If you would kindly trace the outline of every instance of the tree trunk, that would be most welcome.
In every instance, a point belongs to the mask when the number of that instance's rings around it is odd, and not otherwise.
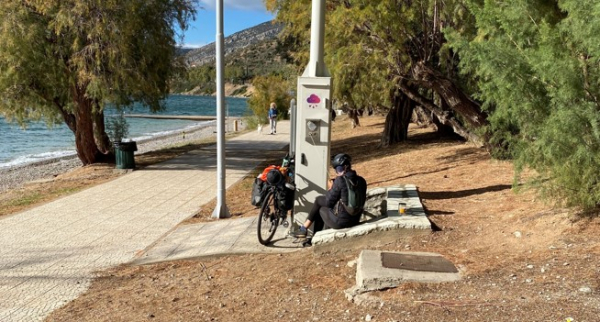
[[[473,128],[475,129],[488,124],[487,119],[487,115],[483,112],[478,104],[470,99],[467,95],[450,80],[439,72],[426,66],[424,62],[420,62],[414,65],[412,72],[414,80],[421,85],[434,91],[439,94],[452,110],[461,115],[464,120]]]
[[[54,99],[55,106],[63,117],[65,123],[72,132],[75,133],[76,131],[76,122],[75,115],[66,111],[64,107],[59,101],[58,99]]]
[[[435,105],[432,101],[425,98],[418,93],[403,82],[399,83],[399,89],[412,100],[430,112],[444,125],[451,126],[454,132],[455,133],[468,140],[478,144],[482,144],[481,139],[463,126],[454,116],[451,111],[445,111]]]
[[[105,155],[109,158],[112,158],[112,152],[110,139],[106,133],[105,128],[105,122],[104,115],[103,111],[93,113],[94,135],[96,145],[101,153]]]
[[[405,141],[408,137],[408,128],[413,112],[414,106],[415,106],[414,102],[401,92],[394,91],[391,95],[392,108],[387,114],[381,140],[381,145],[385,147],[394,144]]]
[[[79,90],[73,90],[76,92],[75,99],[76,108],[75,115],[76,124],[75,139],[77,154],[83,165],[87,165],[95,163],[102,159],[102,154],[97,148],[94,136],[94,122],[92,114],[92,102],[90,99],[86,98],[83,92]]]
[[[456,135],[453,130],[452,126],[442,123],[433,113],[431,116],[432,121],[432,125],[433,125],[436,131],[439,136],[447,136]],[[438,94],[434,92],[434,101],[439,103],[437,105],[441,107],[441,109],[445,111],[450,110],[445,100],[441,98]]]
[[[413,113],[411,120],[412,123],[416,124],[421,127],[428,127],[433,125],[434,123],[432,116],[432,113],[428,111],[421,106],[419,105],[414,108]]]
[[[348,115],[351,120],[352,128],[354,128],[361,125],[358,117],[358,111],[355,109],[349,109],[348,114]]]

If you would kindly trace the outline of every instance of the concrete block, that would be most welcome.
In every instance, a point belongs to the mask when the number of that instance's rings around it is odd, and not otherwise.
[[[346,237],[346,233],[345,230],[339,230],[341,231],[337,231],[334,235],[334,237],[336,240],[345,238]]]
[[[386,188],[372,188],[374,189],[369,189],[367,192],[367,198],[372,197],[378,195],[384,194],[387,192]]]
[[[419,198],[417,187],[411,183],[404,185],[400,185],[370,189],[367,193],[368,198],[366,206],[366,211],[370,216],[363,216],[363,223],[351,228],[338,230],[327,230],[317,233],[313,238],[313,244],[320,244],[342,239],[363,236],[376,231],[386,231],[398,229],[431,229],[431,224],[428,219]],[[406,209],[406,213],[399,213],[400,204]]]
[[[312,243],[313,245],[317,245],[325,243],[329,243],[335,241],[335,234],[321,234],[321,232],[318,232],[318,233],[314,235],[312,239]]]
[[[397,222],[393,220],[384,220],[382,221],[377,223],[377,226],[378,230],[383,231],[393,230],[399,228],[400,226],[401,225]]]
[[[363,250],[357,261],[356,285],[351,290],[355,297],[358,294],[370,291],[387,289],[396,287],[402,283],[407,282],[451,282],[460,280],[460,273],[417,271],[382,267],[381,251],[369,250]],[[414,252],[394,252],[400,254],[406,254],[422,256],[442,256],[436,253]]]

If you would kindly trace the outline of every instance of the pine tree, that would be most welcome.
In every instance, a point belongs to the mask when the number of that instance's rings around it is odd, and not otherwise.
[[[454,33],[448,38],[461,57],[463,71],[475,76],[478,81],[479,98],[484,101],[484,106],[490,113],[489,134],[499,150],[513,157],[519,171],[529,168],[534,169],[537,175],[531,182],[546,196],[560,203],[591,208],[597,207],[600,201],[600,100],[600,32],[600,3],[595,1],[561,0],[557,1],[519,0],[509,2],[489,1],[468,1],[468,7],[476,18],[478,28],[476,34]]]

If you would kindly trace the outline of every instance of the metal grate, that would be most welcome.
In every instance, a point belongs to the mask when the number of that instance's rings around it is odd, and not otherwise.
[[[417,271],[451,273],[457,273],[458,271],[454,265],[451,262],[440,256],[430,256],[414,255],[382,252],[381,255],[382,266],[386,268],[399,269]]]

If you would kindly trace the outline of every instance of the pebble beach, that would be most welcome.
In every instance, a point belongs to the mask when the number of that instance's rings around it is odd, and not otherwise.
[[[46,160],[39,162],[26,164],[4,168],[0,168],[0,193],[9,189],[18,188],[29,182],[53,178],[61,174],[82,166],[81,161],[75,156],[64,157]],[[216,125],[213,121],[197,128],[178,131],[173,132],[168,135],[153,137],[148,139],[137,141],[138,150],[135,154],[140,154],[165,148],[175,145],[191,142],[216,136]],[[228,120],[227,128],[231,128],[232,119]],[[237,123],[241,126],[237,129],[243,129],[242,121]]]

